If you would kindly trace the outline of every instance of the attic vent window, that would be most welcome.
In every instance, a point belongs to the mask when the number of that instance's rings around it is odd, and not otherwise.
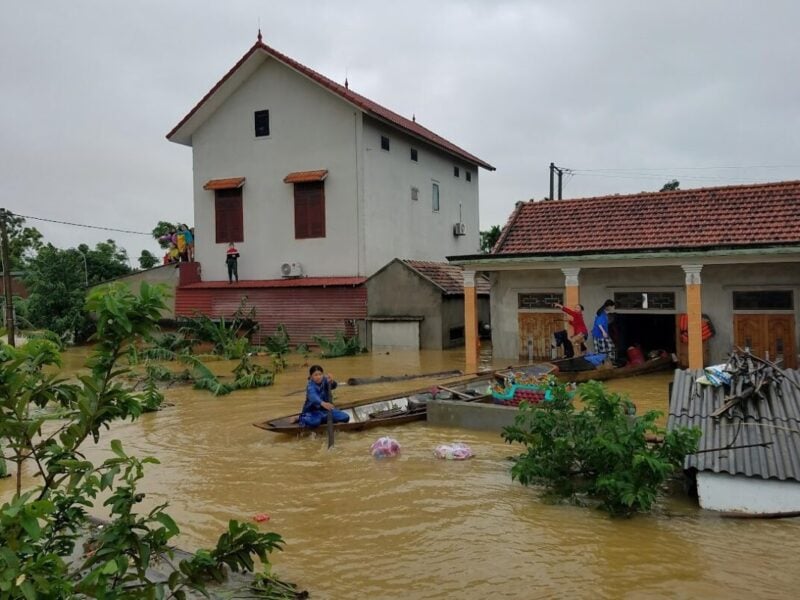
[[[460,171],[458,166],[454,166],[453,169],[453,173],[454,177],[458,178],[460,175]]]
[[[410,160],[414,162],[418,162],[418,153],[417,149],[411,147],[410,152]]]
[[[390,149],[390,140],[388,136],[381,136],[381,149],[384,150],[389,151]]]
[[[470,171],[465,171],[465,178],[467,182],[471,182],[472,179]]]
[[[269,116],[269,110],[259,110],[254,112],[254,129],[255,137],[266,137],[270,135]]]
[[[416,187],[411,187],[411,200],[414,201],[418,201],[419,197],[419,189]]]

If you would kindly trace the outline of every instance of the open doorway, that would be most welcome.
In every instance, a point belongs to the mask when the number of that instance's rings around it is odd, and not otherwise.
[[[618,356],[626,357],[627,347],[639,345],[645,357],[649,352],[656,350],[672,353],[676,352],[676,336],[675,315],[669,314],[613,313],[613,319],[610,325],[612,337],[617,345]]]

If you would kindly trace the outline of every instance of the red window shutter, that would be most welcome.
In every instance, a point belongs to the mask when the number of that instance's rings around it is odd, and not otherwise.
[[[224,190],[217,190],[215,194],[215,223],[216,243],[240,242],[244,242],[243,229],[243,205],[241,189],[228,189]]]
[[[319,182],[296,183],[294,188],[295,206],[295,239],[318,238],[326,236],[325,219],[324,182]]]

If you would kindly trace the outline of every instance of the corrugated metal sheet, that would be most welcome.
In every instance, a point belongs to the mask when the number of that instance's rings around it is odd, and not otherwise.
[[[714,418],[709,416],[724,403],[725,389],[696,384],[696,380],[704,371],[677,370],[675,374],[670,402],[668,430],[677,426],[698,427],[703,432],[698,449],[707,451],[686,457],[684,468],[782,480],[791,479],[800,481],[800,371],[786,370],[787,377],[779,385],[772,385],[767,394],[767,400],[749,400],[729,416]]]
[[[255,308],[255,316],[261,327],[260,336],[272,335],[279,324],[285,325],[293,344],[302,343],[313,343],[313,336],[332,337],[339,331],[343,331],[348,335],[355,335],[355,321],[365,319],[367,312],[367,292],[364,286],[252,288],[246,288],[240,283],[238,287],[216,288],[179,288],[176,292],[176,314],[180,316],[191,316],[198,312],[213,317],[228,317],[234,314],[239,307],[243,297],[247,298],[246,306]]]

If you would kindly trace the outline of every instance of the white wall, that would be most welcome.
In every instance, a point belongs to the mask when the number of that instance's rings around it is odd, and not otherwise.
[[[700,472],[697,475],[697,486],[700,506],[705,509],[726,512],[737,512],[747,514],[774,514],[800,511],[800,482],[793,480],[767,480],[755,477],[735,476],[726,473]]]
[[[192,136],[194,168],[196,257],[202,264],[202,277],[204,281],[227,280],[224,258],[226,243],[216,244],[214,220],[214,192],[203,190],[203,184],[210,179],[245,176],[247,180],[243,190],[244,242],[236,244],[242,256],[239,262],[239,279],[280,279],[280,265],[285,262],[300,262],[309,276],[350,276],[359,274],[359,249],[356,157],[361,139],[361,113],[312,82],[272,59],[268,59]],[[289,172],[328,169],[330,174],[325,182],[326,238],[295,240],[293,186],[282,181]],[[270,137],[255,138],[253,128],[253,112],[262,109],[270,110]]]
[[[415,139],[365,116],[363,129],[365,226],[367,273],[372,274],[394,257],[421,260],[442,261],[450,255],[479,253],[478,168],[468,165]],[[434,180],[439,182],[440,198],[440,209],[438,213],[432,211],[432,184]],[[453,236],[453,225],[459,221],[459,202],[461,206],[461,221],[466,224],[466,236]],[[381,150],[381,135],[390,137],[390,151]],[[410,160],[410,150],[413,146],[418,152],[418,163]],[[415,202],[411,198],[412,185],[419,189],[419,199]],[[457,179],[453,173],[453,166],[459,166],[460,175]],[[471,183],[466,181],[465,170],[472,173]]]

